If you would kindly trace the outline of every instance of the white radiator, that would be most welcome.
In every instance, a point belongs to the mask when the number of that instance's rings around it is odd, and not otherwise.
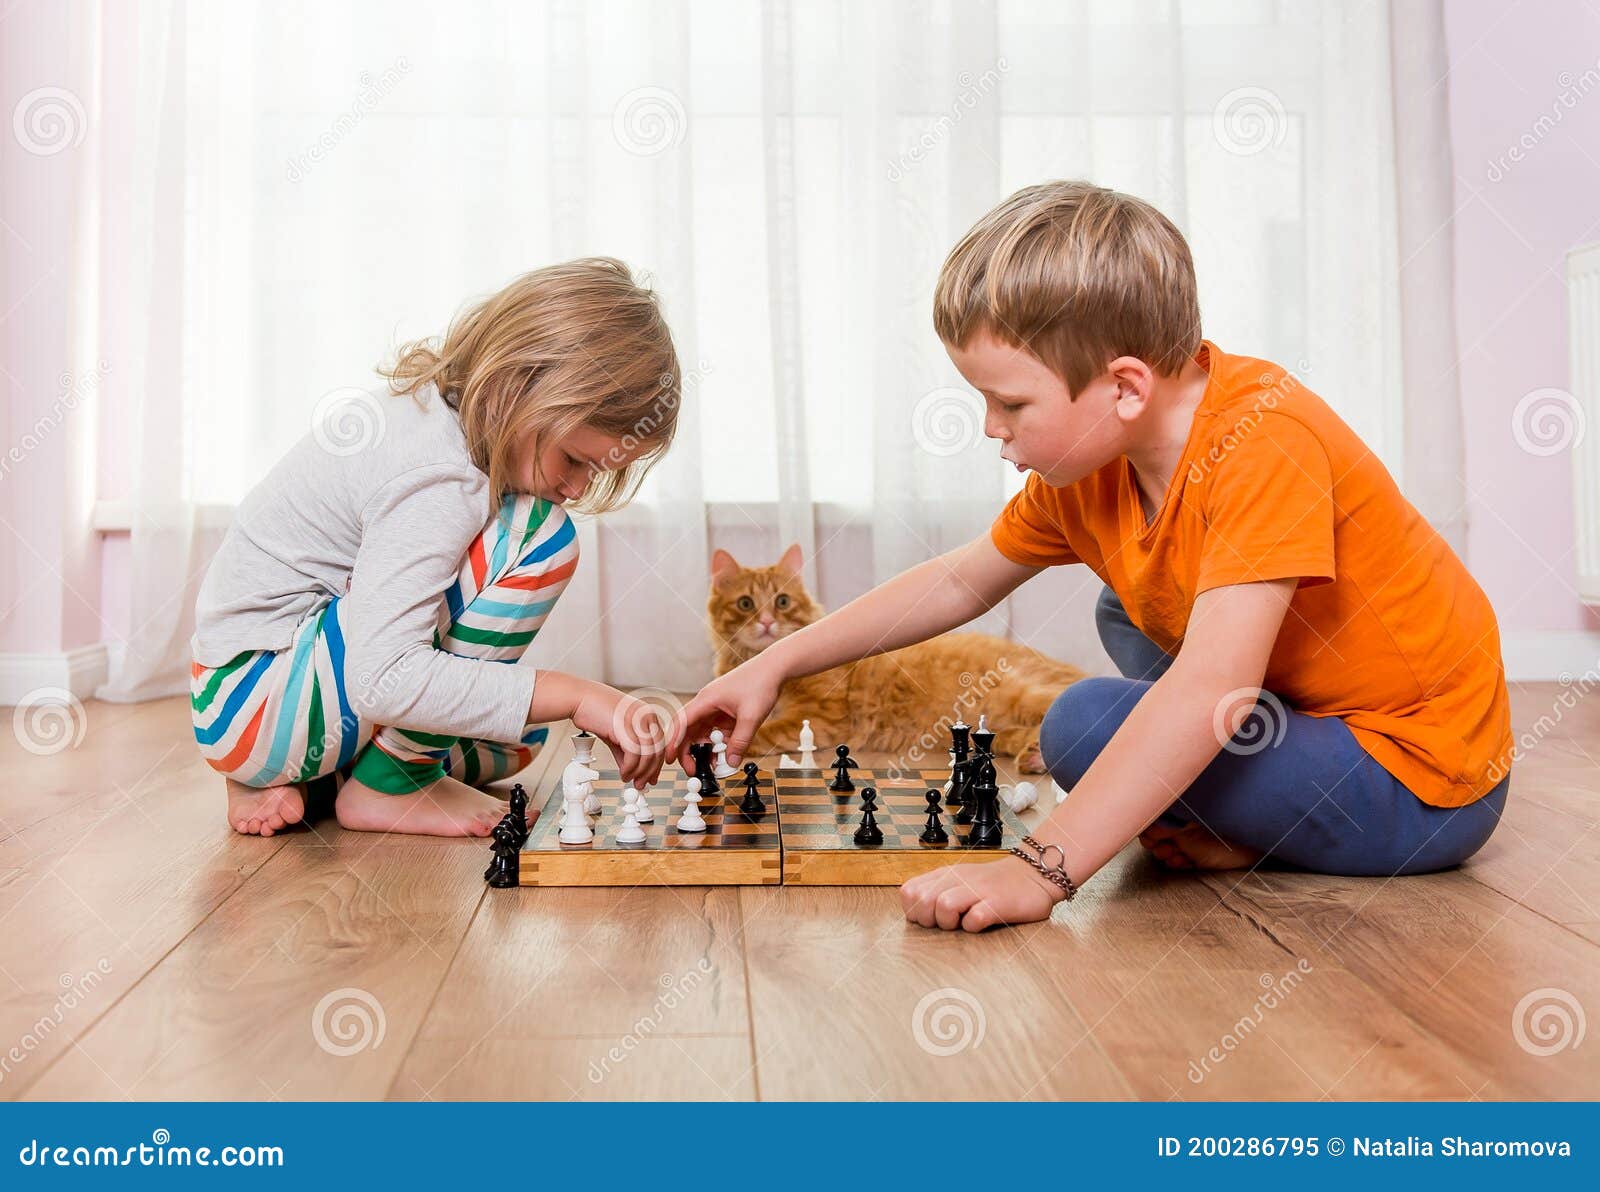
[[[1576,402],[1578,436],[1572,450],[1577,572],[1580,597],[1588,604],[1600,606],[1600,242],[1572,250],[1567,257],[1571,393]]]

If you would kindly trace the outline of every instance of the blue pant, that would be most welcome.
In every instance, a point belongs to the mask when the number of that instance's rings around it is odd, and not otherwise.
[[[1459,864],[1485,843],[1499,822],[1509,788],[1509,776],[1479,801],[1459,808],[1439,808],[1422,801],[1363,750],[1342,719],[1298,714],[1275,698],[1276,708],[1264,700],[1233,740],[1244,747],[1220,752],[1160,819],[1174,825],[1198,821],[1229,842],[1265,852],[1277,860],[1302,869],[1338,875],[1397,875],[1435,871]],[[1105,649],[1125,678],[1087,678],[1066,689],[1050,708],[1041,730],[1041,749],[1050,773],[1070,792],[1154,680],[1164,673],[1173,660],[1132,624],[1117,596],[1107,587],[1096,607],[1097,628]]]

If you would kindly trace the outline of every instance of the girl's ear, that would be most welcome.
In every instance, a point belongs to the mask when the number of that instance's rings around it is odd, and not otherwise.
[[[803,564],[803,557],[799,543],[789,545],[778,562],[778,567],[794,577],[799,577]]]
[[[719,548],[713,552],[710,562],[710,572],[713,583],[719,585],[726,582],[738,573],[740,568],[734,557],[727,551]]]

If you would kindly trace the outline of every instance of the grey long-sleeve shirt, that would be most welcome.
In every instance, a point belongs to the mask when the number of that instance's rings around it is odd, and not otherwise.
[[[192,647],[196,662],[220,667],[244,650],[281,650],[290,645],[300,624],[335,597],[342,597],[340,623],[345,639],[345,680],[353,709],[366,720],[415,730],[511,742],[521,737],[536,681],[532,667],[458,657],[433,649],[434,633],[449,624],[444,594],[456,577],[471,543],[489,522],[488,479],[472,461],[456,414],[430,385],[414,396],[353,391],[331,423],[304,436],[243,500],[200,589]]]

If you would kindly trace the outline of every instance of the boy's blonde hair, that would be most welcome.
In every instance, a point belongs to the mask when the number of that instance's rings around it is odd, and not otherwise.
[[[457,411],[474,462],[488,474],[492,509],[498,510],[509,481],[514,446],[532,431],[535,453],[555,439],[585,426],[620,439],[628,450],[645,443],[650,448],[626,467],[597,472],[573,507],[583,512],[600,513],[627,503],[650,466],[671,446],[681,399],[681,372],[672,339],[655,294],[636,283],[626,265],[609,257],[578,259],[525,273],[496,293],[460,311],[443,337],[419,340],[401,347],[393,367],[379,369],[395,394],[414,394],[430,381]]]
[[[1184,237],[1164,215],[1143,200],[1082,181],[1055,181],[1019,190],[983,217],[951,251],[940,272],[934,300],[934,323],[941,340],[959,348],[983,331],[1008,344],[1028,349],[1059,376],[1075,396],[1119,355],[1138,357],[1162,375],[1175,375],[1200,346],[1201,326],[1193,261]]]

